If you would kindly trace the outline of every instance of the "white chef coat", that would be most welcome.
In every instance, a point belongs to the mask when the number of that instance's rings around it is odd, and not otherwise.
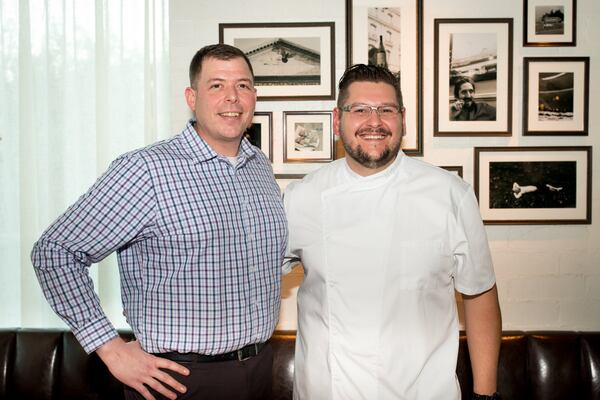
[[[372,176],[362,177],[351,171],[344,158],[333,162],[287,187],[284,198],[290,230],[288,260],[300,258],[306,274],[298,293],[298,327],[295,356],[294,398],[304,400],[352,400],[367,399],[448,400],[460,398],[460,389],[455,372],[458,349],[458,321],[454,289],[469,295],[485,292],[494,285],[495,279],[487,240],[474,193],[468,184],[451,173],[400,153],[388,168]],[[291,269],[290,262],[283,269]]]

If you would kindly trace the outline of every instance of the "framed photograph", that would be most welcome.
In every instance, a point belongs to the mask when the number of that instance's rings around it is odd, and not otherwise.
[[[576,46],[576,0],[523,0],[523,46]]]
[[[272,141],[272,112],[255,112],[254,115],[251,126],[246,131],[244,135],[253,145],[261,149],[266,156],[273,162]]]
[[[402,142],[402,149],[406,155],[419,156],[423,155],[423,101],[422,97],[423,37],[423,0],[346,0],[347,66],[359,63],[385,65],[398,77],[403,96],[403,101],[406,112],[406,130]]]
[[[442,168],[446,170],[455,174],[461,178],[463,178],[463,167],[461,166],[440,166],[440,168]]]
[[[288,111],[283,113],[284,125],[284,138],[283,142],[284,146],[283,159],[283,163],[305,163],[328,162],[333,160],[333,138],[332,121],[333,113],[328,111]]]
[[[475,180],[475,191],[478,198],[483,221],[487,224],[591,224],[592,162],[592,146],[573,146],[571,147],[475,147],[474,152]]]
[[[258,100],[335,100],[335,35],[334,22],[316,22],[314,23],[251,23],[219,24],[219,41],[239,48],[247,55],[253,67]]]
[[[510,136],[512,128],[512,69],[513,47],[513,19],[490,18],[492,19],[434,19],[434,136]]]
[[[524,62],[524,76],[523,129],[524,135],[553,135],[584,136],[588,134],[589,85],[590,63],[589,57],[525,57]]]

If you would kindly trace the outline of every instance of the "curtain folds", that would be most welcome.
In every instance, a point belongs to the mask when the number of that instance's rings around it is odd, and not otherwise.
[[[114,158],[120,154],[170,136],[169,107],[168,0],[1,0],[0,5],[0,316],[0,327],[65,327],[47,305],[39,288],[29,258],[33,243],[54,219],[88,189]],[[126,327],[122,314],[118,271],[115,258],[111,256],[90,270],[96,287],[109,318],[120,328]]]

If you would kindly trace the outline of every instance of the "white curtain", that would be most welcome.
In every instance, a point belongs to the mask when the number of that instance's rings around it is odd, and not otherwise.
[[[0,327],[66,327],[49,308],[38,285],[29,257],[33,243],[53,220],[88,189],[114,158],[120,154],[170,136],[169,107],[168,0],[0,0]],[[117,265],[113,255],[90,270],[105,310],[117,327],[126,327],[122,312]]]

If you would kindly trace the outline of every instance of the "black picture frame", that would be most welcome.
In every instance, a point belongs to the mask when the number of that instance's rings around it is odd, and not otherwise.
[[[369,16],[369,9],[390,9],[396,8],[400,10],[401,17],[398,23],[407,25],[407,29],[402,29],[402,37],[397,51],[385,50],[401,59],[398,65],[399,73],[390,66],[391,71],[399,74],[406,112],[407,127],[402,145],[403,152],[410,156],[422,156],[424,151],[423,146],[423,21],[423,0],[374,0],[362,1],[359,6],[352,0],[346,0],[346,65],[348,66],[358,63],[369,63],[368,50],[374,44],[370,38],[367,24]],[[384,47],[395,40],[391,37],[384,40]],[[367,38],[367,42],[356,39],[363,39]],[[392,46],[392,50],[398,48]],[[404,78],[408,73],[408,78]]]
[[[283,111],[283,163],[326,163],[334,160],[333,111]]]
[[[239,48],[247,55],[253,67],[258,100],[272,101],[277,100],[295,101],[308,100],[335,100],[335,22],[294,22],[292,23],[219,23],[219,42],[229,44]]]
[[[434,136],[512,136],[513,54],[513,18],[462,18],[460,19],[434,19]],[[469,113],[466,107],[461,107],[464,103],[460,89],[470,87],[474,92]]]
[[[523,62],[523,91],[524,95],[523,108],[523,136],[587,136],[589,131],[589,99],[590,57],[524,57]]]
[[[474,147],[474,164],[475,168],[474,187],[479,204],[484,224],[520,225],[525,224],[591,224],[592,188],[592,146],[532,146],[530,147]]]
[[[540,0],[523,0],[523,47],[545,47],[576,46],[576,27],[577,7],[576,0],[554,0],[551,6],[546,1]]]
[[[268,112],[256,111],[254,115],[251,126],[246,131],[244,135],[253,145],[261,149],[262,152],[268,157],[271,162],[273,162],[273,112]]]
[[[461,178],[463,178],[463,166],[441,166],[439,167],[453,173],[454,173]]]

